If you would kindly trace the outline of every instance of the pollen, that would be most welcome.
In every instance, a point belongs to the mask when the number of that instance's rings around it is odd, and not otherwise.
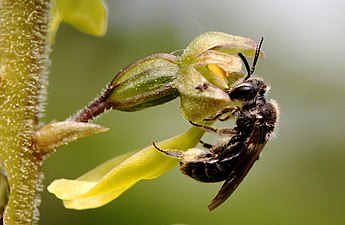
[[[216,64],[208,64],[207,66],[208,70],[209,70],[214,74],[220,78],[223,79],[225,79],[226,75],[226,72],[220,67]]]

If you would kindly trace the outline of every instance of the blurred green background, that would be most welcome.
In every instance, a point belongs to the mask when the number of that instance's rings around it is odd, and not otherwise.
[[[207,206],[222,184],[207,184],[199,183],[179,173],[177,167],[156,180],[140,182],[116,200],[105,206],[97,209],[81,211],[65,209],[62,202],[46,191],[46,186],[59,177],[74,179],[113,156],[147,146],[154,140],[159,141],[181,133],[191,126],[179,114],[179,100],[139,112],[128,113],[115,111],[109,112],[95,122],[110,128],[109,132],[88,138],[64,147],[46,161],[44,166],[45,188],[42,197],[40,224],[88,225],[100,224],[139,225],[184,224],[194,225],[225,224],[345,224],[345,154],[344,147],[345,119],[345,62],[344,52],[345,28],[345,2],[340,0],[320,1],[297,0],[287,1],[228,1],[183,0],[167,1],[108,1],[109,19],[107,35],[101,39],[81,33],[66,25],[60,27],[53,50],[48,99],[45,121],[64,120],[94,99],[119,70],[139,58],[155,52],[171,52],[185,47],[194,37],[206,31],[221,31],[257,40],[262,35],[266,37],[263,48],[268,58],[258,62],[256,74],[262,76],[272,87],[269,97],[278,100],[281,110],[281,119],[278,130],[278,138],[269,142],[262,155],[245,180],[227,202],[209,214]]]

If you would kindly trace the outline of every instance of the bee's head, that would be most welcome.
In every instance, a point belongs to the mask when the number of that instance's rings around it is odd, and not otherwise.
[[[250,78],[253,73],[254,73],[256,64],[259,57],[260,52],[263,41],[263,37],[261,37],[257,45],[255,54],[253,62],[252,68],[250,69],[248,62],[245,57],[242,53],[238,53],[239,56],[242,60],[245,66],[247,71],[247,75],[243,80],[243,81],[229,90],[228,93],[231,100],[236,100],[244,102],[247,102],[252,100],[258,96],[262,96],[266,93],[267,87],[263,80],[260,78]]]
[[[258,96],[262,96],[266,93],[267,89],[267,86],[261,78],[253,78],[247,80],[231,89],[230,88],[229,96],[231,100],[236,100],[244,102],[247,102],[252,100]]]

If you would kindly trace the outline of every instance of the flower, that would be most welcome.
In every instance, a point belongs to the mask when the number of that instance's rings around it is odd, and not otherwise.
[[[72,117],[69,121],[89,122],[96,116],[108,109],[115,109],[125,111],[135,111],[167,102],[177,97],[181,99],[181,113],[187,120],[203,124],[204,119],[224,108],[233,104],[225,90],[230,88],[232,84],[245,75],[241,72],[242,63],[238,53],[251,56],[255,54],[256,43],[250,39],[219,32],[207,32],[194,39],[187,47],[181,56],[176,56],[171,54],[159,53],[142,58],[128,66],[119,72],[108,86],[103,95],[78,114]],[[64,201],[65,208],[84,209],[99,207],[115,199],[140,180],[149,180],[158,177],[177,165],[179,160],[162,154],[151,145],[136,153],[130,153],[118,156],[104,163],[75,180],[62,179],[56,180],[48,186],[48,190]],[[192,127],[186,132],[156,144],[163,149],[174,149],[185,151],[196,146],[205,131],[198,127]],[[265,56],[260,51],[260,57]]]

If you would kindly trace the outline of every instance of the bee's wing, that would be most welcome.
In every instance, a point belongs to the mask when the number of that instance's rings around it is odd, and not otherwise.
[[[233,170],[229,175],[216,196],[211,202],[208,207],[209,211],[213,210],[220,205],[234,192],[237,187],[243,180],[255,162],[258,158],[268,139],[266,136],[267,133],[264,126],[262,126],[258,123],[254,125],[254,129],[247,143],[243,148],[244,154],[241,155],[242,159],[239,160]]]

